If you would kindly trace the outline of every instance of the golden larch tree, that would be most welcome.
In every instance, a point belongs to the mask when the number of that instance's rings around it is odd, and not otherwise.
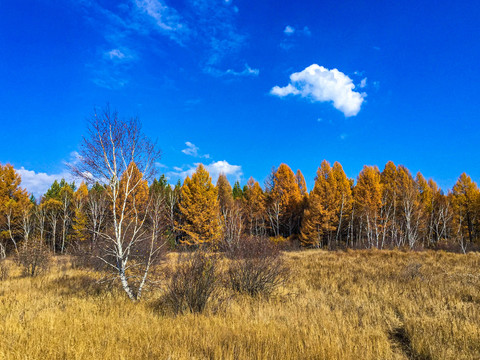
[[[177,224],[178,230],[186,234],[181,242],[188,245],[198,245],[206,243],[216,243],[219,239],[221,232],[221,228],[219,218],[219,208],[216,188],[212,183],[211,178],[208,172],[201,163],[191,177],[186,178],[181,189],[181,200],[179,206],[181,216],[181,220]]]
[[[338,241],[342,241],[342,237],[344,230],[345,225],[347,225],[349,216],[351,215],[353,204],[353,197],[352,190],[353,180],[347,178],[342,166],[339,162],[335,162],[332,169],[332,174],[335,180],[336,187],[335,194],[337,199],[336,214],[336,223],[335,225],[337,229],[336,234],[335,241],[338,246]]]
[[[148,207],[149,193],[148,181],[144,179],[142,174],[135,163],[136,162],[131,162],[121,177],[120,182],[119,200],[117,203],[117,209],[116,214],[123,214],[127,217],[132,218],[139,216],[143,218],[145,216],[145,212]]]
[[[72,224],[74,240],[80,242],[84,242],[89,239],[88,228],[89,228],[87,211],[88,197],[89,193],[86,185],[83,181],[74,193],[73,198],[74,212]]]
[[[276,236],[280,235],[287,236],[298,233],[300,229],[302,196],[296,177],[294,173],[289,166],[282,163],[274,174],[273,181],[273,187],[269,195],[269,203],[268,212],[272,225],[278,228],[274,232]]]
[[[380,172],[376,166],[364,166],[362,170],[358,176],[357,183],[354,189],[354,202],[360,227],[359,232],[365,231],[367,243],[366,246],[370,247],[374,246],[379,247],[380,243],[380,231],[379,227],[380,211],[382,203],[382,188]]]
[[[478,217],[479,213],[480,192],[478,186],[466,173],[462,173],[453,188],[452,193],[452,201],[455,213],[454,221],[458,238],[461,243],[466,245],[463,239],[467,239],[472,244],[477,238]]]
[[[325,159],[318,168],[313,190],[310,194],[302,225],[302,244],[317,247],[325,243],[329,248],[335,238],[336,245],[341,235],[342,223],[350,212],[352,203],[351,184],[347,178],[340,164],[335,162],[333,169]]]
[[[243,201],[244,212],[246,215],[246,226],[249,231],[250,235],[265,235],[265,214],[266,208],[265,199],[265,195],[261,187],[257,181],[256,182],[252,177],[248,180]]]
[[[21,181],[21,177],[15,170],[12,165],[8,164],[2,166],[0,163],[0,257],[6,257],[7,242],[10,242],[16,251],[18,248],[17,244],[22,238],[22,227],[21,206],[29,202],[27,191],[20,187]]]

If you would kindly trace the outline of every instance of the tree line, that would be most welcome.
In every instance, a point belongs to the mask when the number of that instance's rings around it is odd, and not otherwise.
[[[232,187],[224,174],[220,175],[215,186],[205,166],[199,165],[195,172],[181,183],[171,186],[164,175],[156,178],[149,184],[134,162],[130,163],[119,182],[122,189],[129,173],[130,182],[138,183],[130,194],[119,191],[119,198],[127,197],[126,211],[137,217],[148,208],[150,212],[157,212],[156,220],[170,246],[209,244],[226,245],[246,235],[271,237],[277,242],[297,242],[305,247],[340,248],[391,248],[395,247],[428,248],[450,245],[459,247],[464,252],[479,241],[480,192],[475,182],[464,172],[446,195],[431,178],[428,182],[419,172],[414,178],[406,167],[388,162],[381,172],[376,166],[365,166],[355,182],[347,177],[338,161],[332,166],[324,160],[318,169],[313,189],[308,193],[304,177],[299,169],[295,174],[286,163],[273,170],[263,187],[251,177],[242,189],[238,181]],[[63,179],[59,182],[55,181],[38,202],[20,186],[21,179],[12,166],[8,164],[0,167],[0,223],[1,229],[0,256],[5,257],[8,252],[17,251],[20,242],[26,244],[35,236],[55,253],[65,253],[69,247],[84,246],[94,249],[101,235],[113,222],[113,209],[108,199],[110,190],[108,186],[96,183],[89,187],[84,181],[78,186]]]
[[[466,173],[461,174],[453,188],[445,194],[432,179],[426,180],[419,171],[415,176],[404,166],[388,162],[381,171],[375,166],[365,166],[355,180],[347,177],[340,163],[329,164],[325,159],[318,168],[313,189],[308,191],[304,177],[300,170],[294,171],[285,163],[273,169],[262,186],[251,177],[242,189],[238,181],[232,187],[224,174],[220,174],[215,185],[204,165],[199,165],[195,172],[174,186],[169,184],[165,175],[155,176],[155,162],[160,156],[159,149],[142,133],[139,119],[121,120],[116,113],[107,108],[93,116],[80,150],[80,163],[71,167],[72,173],[84,180],[78,185],[63,180],[54,182],[45,194],[37,201],[21,185],[21,178],[10,164],[0,165],[0,258],[19,250],[19,244],[26,246],[34,239],[48,247],[54,253],[64,253],[79,247],[94,250],[109,240],[111,247],[106,249],[113,257],[131,257],[135,243],[147,244],[146,238],[150,235],[150,245],[161,239],[171,247],[210,244],[218,248],[227,246],[247,235],[269,238],[278,243],[330,249],[343,248],[455,248],[465,252],[478,244],[480,229],[480,189]],[[104,261],[114,267],[118,261]]]

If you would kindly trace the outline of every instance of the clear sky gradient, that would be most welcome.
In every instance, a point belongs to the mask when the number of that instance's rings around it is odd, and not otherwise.
[[[38,196],[57,178],[68,175],[64,163],[73,160],[94,107],[103,107],[107,102],[124,117],[139,116],[147,134],[157,140],[163,154],[159,168],[173,183],[185,176],[200,162],[206,164],[214,177],[221,171],[226,172],[232,182],[238,178],[243,185],[251,175],[262,183],[272,168],[285,161],[294,171],[301,169],[311,189],[318,166],[323,159],[340,162],[348,176],[354,179],[365,164],[383,166],[389,160],[432,178],[445,190],[452,187],[461,172],[466,172],[476,181],[480,180],[479,154],[480,6],[479,1],[318,1],[174,0],[72,1],[0,1],[0,163],[12,163],[20,172],[27,188]]]

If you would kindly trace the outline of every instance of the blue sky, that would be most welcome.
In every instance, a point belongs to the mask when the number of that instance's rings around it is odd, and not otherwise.
[[[301,169],[311,189],[317,168],[323,159],[340,162],[349,177],[355,178],[365,164],[383,166],[389,160],[432,178],[444,189],[450,188],[462,172],[467,172],[476,181],[480,180],[479,115],[480,4],[475,1],[333,1],[329,2],[307,1],[186,0],[62,1],[33,0],[22,2],[0,2],[0,118],[1,124],[0,163],[10,162],[19,170],[28,189],[38,195],[56,178],[68,175],[64,163],[73,160],[95,106],[102,107],[108,102],[122,117],[139,116],[147,134],[156,140],[164,153],[158,168],[174,182],[189,173],[200,162],[206,164],[214,176],[221,171],[244,184],[251,175],[262,183],[272,168],[285,161],[294,171]]]

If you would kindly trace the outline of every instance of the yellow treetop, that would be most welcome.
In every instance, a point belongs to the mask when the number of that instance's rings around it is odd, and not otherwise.
[[[188,245],[199,245],[205,243],[215,243],[219,239],[221,232],[219,217],[219,207],[217,197],[217,191],[211,180],[209,173],[201,163],[190,178],[186,178],[181,189],[181,201],[179,205],[179,209],[181,214],[181,220],[176,227],[187,235],[182,242]]]

